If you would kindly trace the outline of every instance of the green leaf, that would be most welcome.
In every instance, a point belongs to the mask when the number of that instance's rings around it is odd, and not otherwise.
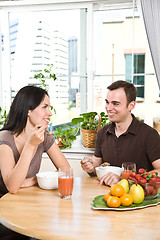
[[[53,64],[49,64],[48,63],[47,68],[44,69],[44,73],[43,74],[41,69],[41,72],[37,72],[34,76],[35,79],[39,79],[40,83],[44,89],[46,89],[48,92],[48,85],[46,84],[46,80],[49,79],[51,79],[55,81],[57,78],[55,74],[54,72],[53,74]]]
[[[79,123],[83,122],[85,120],[81,117],[77,118],[73,118],[71,122],[72,125],[77,125]]]

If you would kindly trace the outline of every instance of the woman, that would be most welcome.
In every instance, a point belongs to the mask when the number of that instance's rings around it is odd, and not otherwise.
[[[27,187],[35,185],[37,182],[36,177],[36,173],[39,171],[43,152],[46,152],[50,158],[57,169],[63,167],[67,168],[70,167],[69,164],[60,150],[57,145],[54,139],[47,130],[49,120],[51,116],[50,105],[50,100],[47,91],[41,88],[33,86],[26,86],[19,90],[19,91],[14,99],[4,126],[0,131],[0,197],[9,191],[11,193],[17,193],[21,187]]]
[[[21,187],[27,187],[35,185],[37,183],[36,174],[39,171],[43,152],[47,152],[48,155],[57,169],[62,167],[66,168],[71,167],[58,147],[52,135],[46,130],[51,116],[49,97],[47,91],[41,88],[33,86],[26,86],[19,90],[19,91],[14,99],[4,126],[0,131],[0,198],[9,191],[11,193],[17,193]],[[15,240],[30,239],[30,238],[14,232],[6,228],[0,224],[0,238],[7,240]]]

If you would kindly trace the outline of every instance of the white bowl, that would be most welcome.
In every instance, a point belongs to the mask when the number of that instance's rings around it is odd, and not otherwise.
[[[50,171],[46,172],[40,172],[36,174],[39,187],[43,189],[57,189],[58,187],[58,172]]]
[[[106,166],[104,167],[100,166],[95,168],[97,176],[99,180],[106,174],[110,172],[111,172],[120,176],[122,171],[122,168],[114,166]]]

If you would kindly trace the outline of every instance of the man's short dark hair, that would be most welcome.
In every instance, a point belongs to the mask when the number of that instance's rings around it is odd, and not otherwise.
[[[112,84],[107,87],[107,89],[112,90],[110,91],[115,90],[121,88],[123,88],[125,92],[127,100],[127,104],[129,104],[131,102],[136,100],[137,90],[136,88],[133,84],[122,80],[119,80],[112,83]]]

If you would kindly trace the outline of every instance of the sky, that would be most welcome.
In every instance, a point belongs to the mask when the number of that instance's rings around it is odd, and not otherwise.
[[[21,13],[19,12],[10,14],[10,20],[12,20],[18,17],[20,20],[22,17],[23,21],[25,18],[27,22],[29,18],[35,18],[44,19],[46,22],[51,24],[54,28],[55,29],[57,29],[63,32],[67,37],[74,36],[79,36],[80,22],[80,13],[79,9],[75,10],[61,10],[37,12],[25,12]]]

